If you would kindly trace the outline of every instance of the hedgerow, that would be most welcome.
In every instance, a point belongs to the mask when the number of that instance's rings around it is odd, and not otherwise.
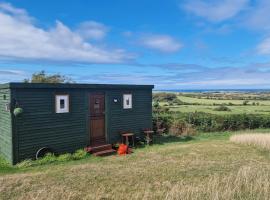
[[[222,115],[218,115],[200,112],[186,113],[179,112],[165,111],[167,112],[153,113],[153,127],[166,128],[168,134],[170,127],[178,121],[182,124],[184,123],[188,124],[184,126],[190,125],[198,131],[208,132],[221,131],[233,131],[247,129],[270,128],[270,115],[250,114],[238,114]]]

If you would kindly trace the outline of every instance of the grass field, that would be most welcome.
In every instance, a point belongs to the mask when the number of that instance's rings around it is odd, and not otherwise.
[[[201,134],[190,140],[185,140],[175,137],[155,137],[155,145],[148,147],[136,149],[134,154],[126,156],[113,156],[101,158],[95,158],[91,157],[80,161],[74,161],[61,164],[51,164],[33,167],[16,169],[0,162],[0,199],[270,199],[270,155],[269,151],[254,147],[234,143],[229,141],[230,133],[213,133],[209,134]],[[270,130],[264,130],[265,133],[270,132]],[[260,132],[258,129],[254,132]]]
[[[207,99],[191,97],[183,96],[182,95],[177,97],[184,102],[194,103],[198,103],[206,105],[213,105],[215,103],[222,104],[226,104],[231,103],[237,105],[243,105],[243,101],[245,100],[241,100],[221,99],[223,100],[215,99]],[[259,103],[261,105],[266,105],[270,106],[270,101],[268,100],[250,100],[249,103],[254,103],[252,102]]]
[[[214,114],[222,114],[220,115],[229,114],[238,114],[242,113],[251,114],[270,114],[270,106],[250,106],[252,105],[244,106],[226,106],[232,111],[215,111],[215,107],[216,108],[219,106],[200,105],[180,105],[178,106],[167,106],[169,107],[171,111],[190,112],[202,112]]]
[[[242,134],[234,135],[230,137],[230,141],[241,144],[244,144],[248,145],[262,148],[268,150],[270,150],[270,134],[254,133],[250,134]]]
[[[160,105],[167,105],[167,106],[171,111],[190,112],[203,112],[207,113],[224,115],[225,114],[240,114],[244,113],[249,114],[270,114],[270,100],[262,100],[254,99],[252,100],[253,95],[255,99],[259,96],[254,94],[250,94],[247,96],[252,99],[251,100],[249,100],[247,105],[243,106],[243,104],[244,100],[226,99],[227,98],[228,98],[225,93],[222,99],[218,99],[218,95],[216,98],[213,93],[212,95],[211,93],[212,97],[217,99],[212,99],[200,98],[198,97],[202,94],[198,93],[197,96],[193,93],[190,94],[194,95],[192,97],[188,96],[184,96],[186,95],[190,95],[188,93],[184,94],[178,94],[177,97],[179,99],[183,102],[190,104],[199,104],[197,105],[171,105],[170,106],[168,102],[160,102]],[[231,111],[216,111],[215,108],[222,104],[226,104],[227,106]],[[238,93],[239,97],[245,97],[248,95],[246,94],[242,94]],[[237,94],[233,94],[235,98],[236,96],[237,98]],[[233,105],[228,105],[231,103]]]

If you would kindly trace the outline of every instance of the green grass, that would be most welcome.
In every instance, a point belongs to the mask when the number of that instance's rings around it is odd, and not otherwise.
[[[11,166],[10,164],[6,162],[4,158],[1,156],[0,157],[0,175],[3,174],[8,173],[12,173],[17,171],[17,170],[16,168]]]
[[[250,106],[252,105],[244,106],[226,106],[232,111],[215,111],[214,109],[218,107],[218,106],[199,105],[182,105],[178,106],[169,106],[169,107],[171,111],[175,111],[186,112],[186,113],[191,112],[202,112],[214,114],[222,114],[220,115],[229,114],[240,114],[244,113],[249,114],[270,114],[270,106]]]
[[[190,97],[179,95],[176,97],[181,100],[183,102],[192,104],[196,103],[200,105],[171,105],[170,106],[168,102],[160,102],[160,105],[163,106],[167,104],[167,107],[172,111],[178,111],[187,113],[192,112],[203,112],[207,113],[223,115],[230,114],[244,114],[242,113],[251,114],[270,114],[270,101],[264,100],[250,100],[248,104],[249,105],[243,106],[243,104],[244,100],[229,100],[207,99],[201,98],[201,99],[194,97]],[[230,103],[234,104],[231,106],[226,106],[232,111],[217,111],[215,110],[218,106],[222,104],[226,104],[228,105]],[[253,102],[258,103],[260,104],[258,105],[252,105]]]
[[[184,96],[180,95],[182,96],[178,96],[179,99],[184,102],[194,103],[198,103],[206,105],[213,105],[214,103],[219,104],[226,104],[231,103],[235,105],[243,105],[244,100],[232,100],[228,99],[228,100],[209,99],[205,99],[201,98],[201,99],[193,97],[188,97]],[[261,105],[269,105],[270,107],[270,101],[260,100],[251,100],[250,99],[249,104],[254,103],[252,102],[259,103]]]
[[[164,137],[155,137],[155,145],[143,148],[137,148],[133,154],[126,156],[112,156],[101,158],[90,157],[82,160],[48,164],[37,166],[22,168],[14,168],[1,161],[0,164],[0,199],[270,199],[269,183],[270,173],[270,153],[260,149],[249,146],[235,144],[229,141],[229,137],[236,133],[225,132],[221,133],[208,133],[200,134],[194,138],[179,138],[170,136]],[[254,130],[258,132],[270,133],[270,130]],[[250,132],[254,131],[243,131],[237,133]]]

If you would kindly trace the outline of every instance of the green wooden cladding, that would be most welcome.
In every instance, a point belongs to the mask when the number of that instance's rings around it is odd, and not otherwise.
[[[12,147],[13,149],[12,142],[12,127],[11,123],[12,121],[10,112],[6,110],[6,105],[8,105],[9,104],[11,100],[10,89],[6,88],[2,89],[0,89],[0,154],[5,157],[8,161],[12,163],[13,159],[13,152]]]
[[[106,123],[106,137],[108,143],[114,143],[120,141],[120,131],[132,131],[138,135],[142,134],[141,130],[144,128],[152,128],[152,85],[121,85],[77,84],[34,84],[12,83],[4,85],[0,85],[0,94],[6,94],[8,98],[6,100],[0,99],[1,108],[0,113],[1,132],[0,133],[1,142],[0,151],[10,162],[14,164],[28,158],[34,158],[37,150],[42,147],[50,147],[57,153],[73,152],[78,149],[86,146],[90,144],[89,117],[89,94],[102,91],[105,95]],[[70,113],[55,114],[55,94],[69,94],[70,98]],[[15,117],[9,112],[4,111],[4,104],[10,102],[14,99],[18,106],[23,108],[23,113],[20,117]],[[133,109],[123,109],[123,94],[132,94],[133,105]],[[117,102],[113,101],[117,98]]]

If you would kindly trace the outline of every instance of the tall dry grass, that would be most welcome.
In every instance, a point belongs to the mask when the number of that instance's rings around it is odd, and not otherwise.
[[[230,141],[237,143],[244,144],[252,146],[260,147],[261,148],[270,150],[270,134],[254,133],[250,134],[242,134],[234,135],[230,137]]]
[[[270,200],[270,175],[269,170],[255,166],[244,166],[238,170],[225,175],[214,174],[204,179],[197,181],[180,180],[175,182],[169,180],[163,181],[135,182],[131,180],[132,183],[127,182],[123,185],[115,183],[97,183],[93,180],[88,182],[89,176],[85,181],[82,177],[73,179],[73,177],[71,182],[68,177],[64,177],[61,181],[51,177],[46,178],[41,174],[21,175],[9,176],[7,181],[3,182],[3,178],[0,178],[0,199],[15,199],[22,200],[26,199],[55,200],[67,199],[71,200],[80,199],[117,199],[154,200],[164,199],[169,200],[220,200],[239,199],[252,200],[256,199],[265,200]],[[70,173],[66,176],[72,176]],[[106,181],[111,180],[107,178]]]
[[[270,191],[269,193],[270,182],[269,181],[270,175],[269,171],[262,169],[264,170],[259,171],[258,168],[250,167],[241,167],[237,172],[233,172],[226,175],[227,176],[222,176],[215,174],[211,176],[207,179],[199,184],[187,184],[183,182],[178,183],[173,186],[169,192],[168,190],[165,199],[172,200],[170,199],[195,200],[207,199],[216,200],[241,199],[257,199],[266,200],[270,199]]]
[[[89,160],[82,162],[50,165],[46,165],[31,168],[27,171],[19,173],[0,175],[0,200],[12,199],[25,200],[23,199],[55,200],[68,199],[66,200],[89,199],[114,199],[157,200],[161,199],[172,200],[224,200],[233,199],[252,200],[256,199],[265,200],[270,200],[270,161],[268,157],[261,154],[261,151],[255,148],[236,145],[229,141],[222,139],[210,139],[208,140],[196,140],[187,143],[179,142],[162,143],[162,145],[154,145],[148,148],[142,149],[137,149],[134,154],[125,157],[119,156],[105,157],[98,160]]]

